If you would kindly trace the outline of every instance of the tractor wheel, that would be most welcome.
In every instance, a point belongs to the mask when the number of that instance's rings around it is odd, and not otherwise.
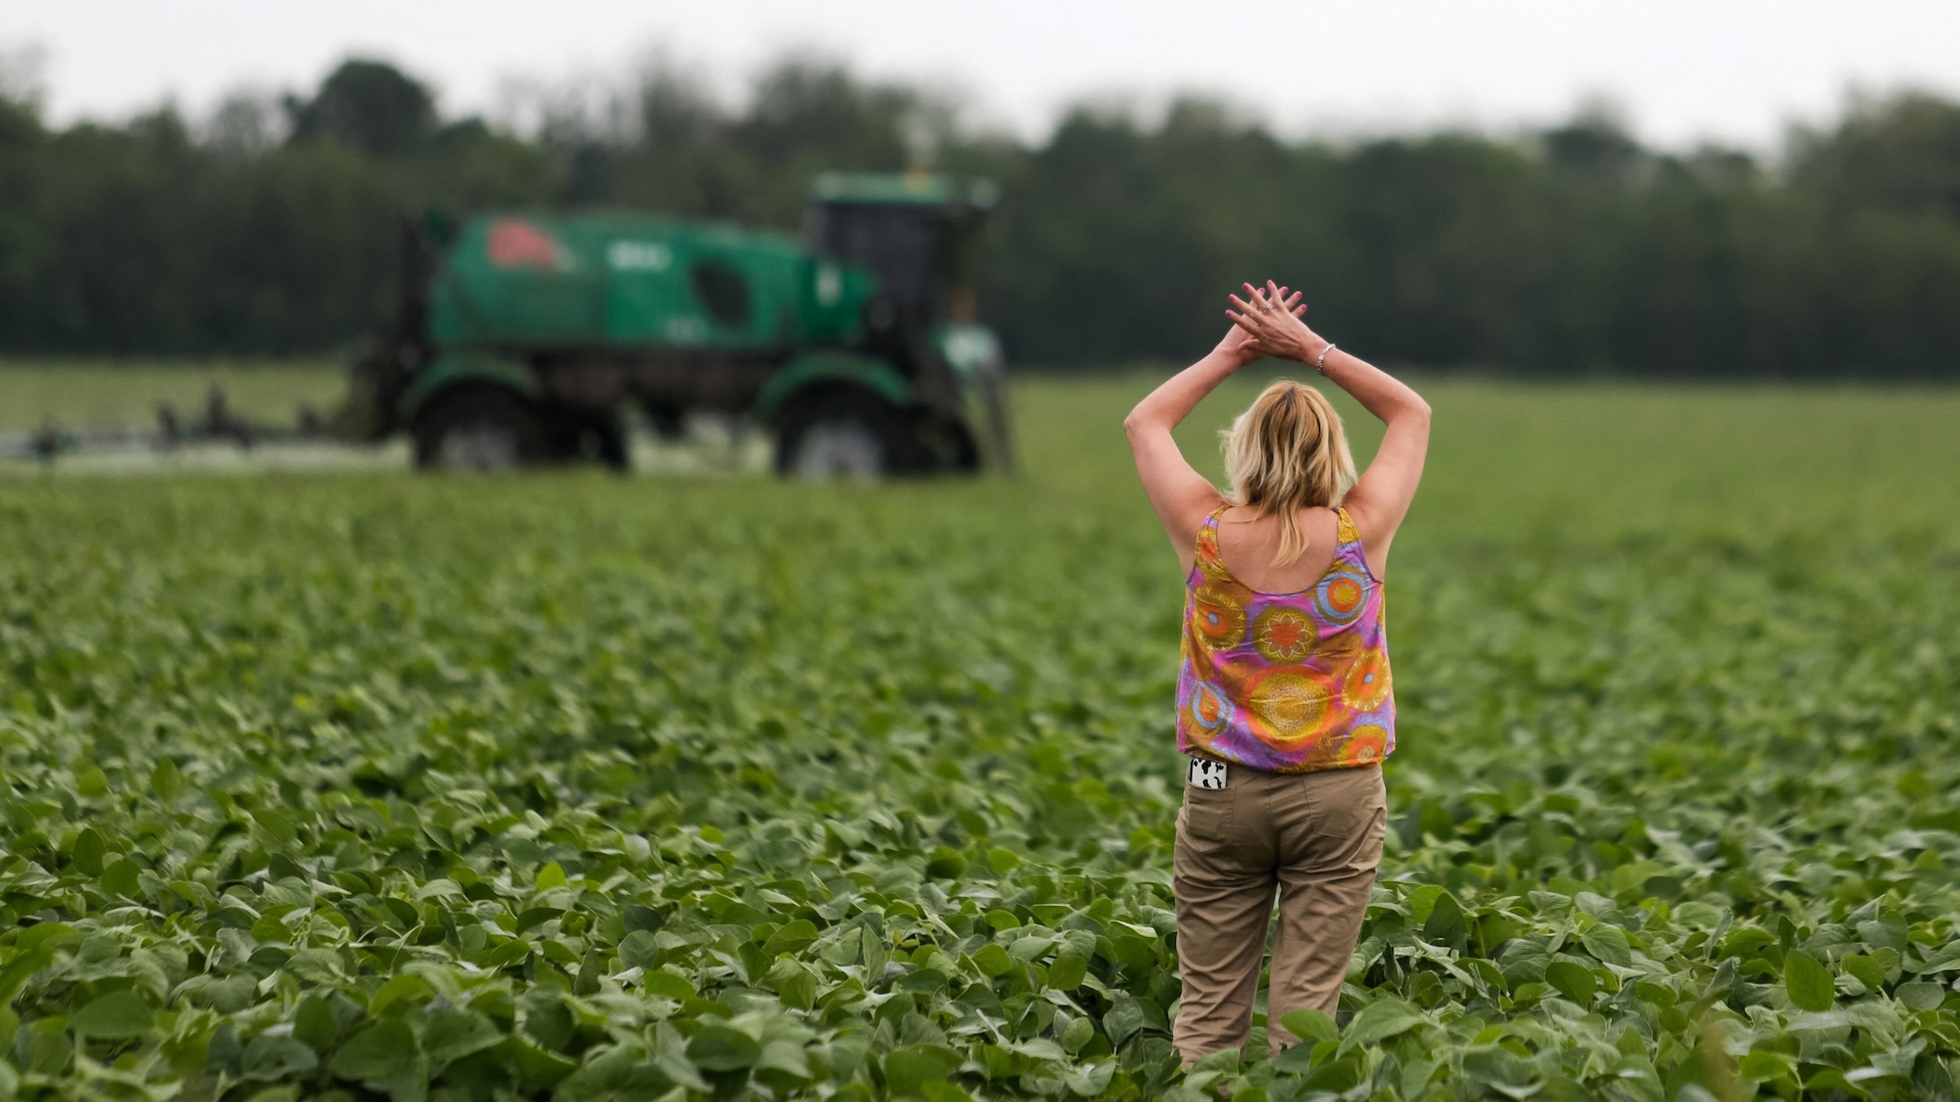
[[[542,420],[531,405],[516,395],[489,387],[470,387],[442,397],[416,418],[413,430],[416,466],[426,470],[502,471],[541,465],[550,458],[549,443]]]
[[[615,473],[628,473],[631,468],[630,444],[623,421],[615,416],[599,421],[592,430],[591,435],[600,462]]]
[[[916,430],[927,465],[932,471],[961,474],[973,474],[980,471],[982,464],[980,449],[970,430],[962,423],[942,418],[934,417],[921,420]]]
[[[785,410],[779,423],[775,465],[779,475],[818,482],[843,477],[862,482],[912,472],[918,467],[917,445],[907,420],[890,405],[869,394],[850,390],[831,390],[809,396]]]
[[[550,419],[549,447],[552,459],[573,463],[599,463],[615,473],[625,473],[630,470],[630,446],[623,419],[615,412],[587,413],[563,411]]]

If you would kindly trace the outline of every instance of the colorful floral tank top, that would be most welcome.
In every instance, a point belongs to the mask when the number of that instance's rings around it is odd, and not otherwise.
[[[1283,595],[1256,591],[1234,579],[1217,549],[1220,508],[1209,516],[1197,537],[1195,562],[1189,578],[1177,699],[1177,733],[1180,752],[1209,756],[1268,772],[1296,773],[1366,766],[1379,762],[1394,750],[1394,704],[1384,625],[1382,587],[1367,567],[1359,534],[1345,510],[1337,509],[1337,549],[1332,562],[1315,586]]]

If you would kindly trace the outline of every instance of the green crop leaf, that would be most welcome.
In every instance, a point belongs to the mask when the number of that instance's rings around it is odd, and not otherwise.
[[[1383,997],[1360,1009],[1342,1033],[1340,1048],[1343,1053],[1351,1049],[1375,1044],[1413,1028],[1423,1021],[1422,1015],[1412,1006],[1397,998]]]
[[[30,978],[51,964],[53,956],[52,949],[38,948],[20,952],[0,968],[0,998],[11,1002]]]
[[[1064,991],[1072,991],[1081,986],[1087,974],[1088,962],[1086,957],[1075,954],[1065,954],[1058,957],[1048,969],[1048,985],[1054,989]]]
[[[566,874],[558,862],[553,861],[544,865],[538,872],[535,878],[534,885],[539,891],[566,886],[568,882]]]
[[[925,1083],[941,1081],[959,1067],[960,1057],[942,1045],[919,1044],[895,1049],[886,1055],[883,1062],[885,1077],[892,1095],[897,1096],[920,1094]]]
[[[1333,1020],[1326,1012],[1311,1007],[1289,1011],[1281,1017],[1281,1025],[1304,1045],[1327,1041],[1339,1041],[1339,1032]]]
[[[423,1029],[422,1046],[431,1061],[432,1069],[439,1072],[448,1063],[500,1043],[505,1036],[495,1025],[481,1015],[465,1011],[447,1010],[432,1015]]]
[[[547,1091],[559,1084],[578,1067],[576,1062],[558,1054],[542,1049],[519,1038],[512,1041],[510,1049],[519,1087],[527,1091]]]
[[[798,919],[784,925],[769,937],[763,948],[764,955],[772,957],[784,953],[795,953],[815,942],[819,936],[819,932],[814,924],[805,919]]]
[[[940,878],[954,878],[964,872],[968,866],[967,858],[958,851],[942,846],[934,849],[929,858],[927,866],[927,875]]]
[[[998,977],[1013,969],[1014,961],[1001,946],[989,944],[974,954],[974,962],[984,974],[990,977]]]
[[[1916,981],[1899,985],[1895,995],[1901,1003],[1914,1010],[1932,1010],[1942,1006],[1947,989],[1938,984],[1920,981]]]
[[[539,906],[526,909],[518,915],[512,924],[515,931],[519,933],[527,933],[559,917],[564,913],[562,908],[554,906]],[[559,887],[563,884],[561,871]]]
[[[328,1063],[329,1070],[342,1078],[360,1081],[385,1081],[409,1073],[415,1066],[417,1053],[414,1035],[407,1024],[399,1020],[382,1020],[351,1036]]]
[[[106,1039],[119,1039],[139,1037],[149,1034],[154,1026],[154,1015],[148,1004],[133,991],[116,991],[96,998],[77,1011],[69,1021],[69,1027],[82,1036]]]
[[[1071,1069],[1065,1078],[1065,1084],[1070,1092],[1080,1097],[1091,1098],[1101,1095],[1108,1087],[1117,1068],[1115,1061],[1105,1061]]]
[[[60,1016],[42,1019],[21,1027],[14,1040],[13,1055],[23,1071],[33,1074],[56,1076],[66,1067],[75,1052],[67,1031],[68,1022]]]
[[[637,967],[650,970],[657,967],[660,957],[660,945],[654,935],[643,930],[635,930],[620,941],[617,951],[622,963],[628,967]]]
[[[1045,1038],[1035,1038],[1028,1040],[1015,1042],[1009,1046],[1011,1051],[1035,1058],[1040,1061],[1060,1061],[1066,1058],[1066,1052],[1055,1041]]]
[[[1432,943],[1444,945],[1460,950],[1465,947],[1468,934],[1467,924],[1461,906],[1453,896],[1445,892],[1437,897],[1422,930],[1423,939]]]
[[[777,986],[778,994],[784,1005],[805,1010],[810,1009],[816,1001],[820,980],[818,973],[813,968],[785,960],[794,970]]]
[[[1785,1054],[1765,1051],[1752,1051],[1742,1056],[1737,1065],[1738,1073],[1749,1082],[1762,1082],[1793,1077],[1797,1066],[1794,1057]]]
[[[313,1048],[292,1036],[265,1034],[256,1038],[244,1048],[242,1059],[242,1073],[245,1078],[266,1081],[275,1081],[310,1072],[318,1066],[318,1058]]]
[[[1829,1010],[1835,1002],[1834,981],[1829,971],[1809,954],[1799,951],[1792,951],[1786,954],[1784,962],[1784,984],[1792,1003],[1802,1010],[1817,1012]]]
[[[1469,1047],[1463,1050],[1459,1058],[1465,1075],[1471,1082],[1510,1097],[1528,1097],[1535,1093],[1534,1087],[1535,1071],[1527,1061],[1500,1045],[1490,1044]]]
[[[695,1064],[708,1071],[725,1072],[744,1070],[755,1065],[762,1055],[761,1045],[752,1037],[736,1028],[715,1024],[701,1026],[686,1046],[687,1057]]]
[[[694,997],[698,991],[685,977],[664,971],[654,971],[646,974],[642,979],[648,993],[675,999],[686,999]]]
[[[1103,1018],[1104,1027],[1113,1044],[1120,1044],[1143,1028],[1146,1023],[1145,1014],[1134,998],[1120,997]]]
[[[1273,1064],[1277,1071],[1295,1074],[1309,1073],[1316,1067],[1327,1063],[1338,1050],[1338,1041],[1323,1041],[1314,1043],[1300,1043],[1285,1049]]]
[[[1544,980],[1568,999],[1584,1008],[1590,1008],[1593,997],[1598,988],[1597,978],[1590,969],[1571,961],[1554,961],[1546,967]]]
[[[253,821],[274,844],[290,845],[298,841],[298,828],[291,818],[278,810],[270,809],[262,809],[252,812]]]
[[[339,1037],[340,1026],[328,1001],[317,995],[311,995],[301,1001],[294,1016],[294,1036],[317,1051],[330,1051]]]
[[[807,1081],[813,1077],[807,1052],[803,1046],[788,1040],[778,1039],[763,1045],[762,1053],[756,1065],[758,1071],[775,1073],[800,1081]]]
[[[126,859],[117,859],[106,866],[101,875],[101,884],[106,890],[124,898],[134,898],[140,890],[139,867],[134,863]]]
[[[427,998],[433,993],[428,983],[420,976],[412,974],[403,974],[392,977],[370,998],[368,1008],[370,1013],[378,1015],[390,1005],[399,1000],[419,1001]]]
[[[1542,982],[1551,961],[1551,953],[1542,945],[1517,939],[1502,951],[1497,963],[1504,981],[1515,996],[1524,985]]]
[[[1849,954],[1839,959],[1839,965],[1845,973],[1855,978],[1869,991],[1881,988],[1885,982],[1886,968],[1877,958],[1863,954]]]
[[[92,828],[85,828],[77,836],[71,851],[71,858],[77,870],[89,876],[99,876],[103,871],[107,845],[100,833]]]
[[[1808,1097],[1829,1097],[1825,1092],[1836,1091],[1857,1098],[1872,1098],[1871,1093],[1854,1081],[1844,1072],[1836,1068],[1826,1067],[1813,1073],[1803,1084]]]
[[[181,772],[175,762],[167,757],[157,761],[150,774],[150,787],[153,794],[166,803],[175,803],[184,793],[185,789]]]
[[[1087,1017],[1078,1017],[1071,1020],[1065,1028],[1060,1038],[1060,1043],[1064,1050],[1071,1054],[1079,1052],[1095,1035],[1094,1026]]]
[[[1630,944],[1624,931],[1618,927],[1602,924],[1593,927],[1580,935],[1580,940],[1588,952],[1602,962],[1624,967],[1632,964]]]
[[[1238,1072],[1243,1061],[1243,1055],[1239,1049],[1222,1049],[1201,1057],[1193,1064],[1193,1071],[1215,1071],[1230,1074]]]
[[[43,922],[24,929],[17,935],[15,943],[17,949],[23,953],[30,953],[43,948],[51,948],[77,940],[81,937],[73,925],[63,922]]]

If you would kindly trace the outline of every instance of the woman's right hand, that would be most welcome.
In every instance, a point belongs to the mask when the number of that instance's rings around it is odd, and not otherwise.
[[[1301,319],[1306,310],[1297,291],[1289,297],[1286,289],[1269,280],[1265,288],[1255,288],[1248,283],[1243,285],[1248,299],[1242,300],[1236,295],[1227,296],[1235,308],[1225,311],[1237,328],[1249,334],[1249,350],[1256,349],[1256,353],[1311,364],[1327,342],[1309,329]]]
[[[1264,355],[1253,341],[1252,333],[1234,324],[1228,331],[1213,350],[1213,355],[1226,357],[1234,370],[1247,366]]]
[[[1235,370],[1248,365],[1271,353],[1258,341],[1254,332],[1242,324],[1235,324],[1214,348],[1214,354],[1222,354],[1230,359]],[[1290,289],[1285,287],[1276,287],[1275,293],[1295,315],[1303,314],[1307,308],[1301,303],[1302,294],[1293,292],[1288,300]]]

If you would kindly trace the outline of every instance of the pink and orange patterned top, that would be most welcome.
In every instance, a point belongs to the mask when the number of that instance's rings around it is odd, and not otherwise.
[[[1332,562],[1315,586],[1283,595],[1256,591],[1237,581],[1226,567],[1218,550],[1219,508],[1210,515],[1197,535],[1195,563],[1189,577],[1177,698],[1178,750],[1270,772],[1299,773],[1374,765],[1394,750],[1394,703],[1383,616],[1383,590],[1366,563],[1358,531],[1344,509],[1337,509],[1337,549]]]

